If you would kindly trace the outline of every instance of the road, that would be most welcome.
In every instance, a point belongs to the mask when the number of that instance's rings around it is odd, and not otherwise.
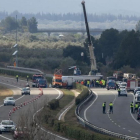
[[[80,116],[81,116],[93,124],[97,126],[114,132],[127,135],[130,136],[140,138],[140,121],[137,121],[136,118],[136,114],[133,114],[133,116],[130,112],[130,104],[133,100],[133,95],[132,93],[128,93],[128,97],[120,96],[119,98],[117,95],[117,91],[113,90],[108,90],[101,88],[92,89],[92,91],[96,94],[96,98],[95,98],[88,103],[80,112]],[[114,107],[113,110],[114,110],[113,114],[109,114],[108,112],[109,106],[110,101],[114,103]],[[102,103],[105,102],[106,102],[107,106],[107,113],[105,114],[102,113]]]
[[[37,100],[25,106],[18,110],[14,113],[12,113],[11,119],[17,124],[19,120],[19,116],[20,118],[22,114],[27,113],[28,113],[33,116],[34,113],[41,108],[51,100],[58,97],[60,94],[60,93],[57,89],[49,88],[44,88],[43,91],[43,95]],[[41,91],[39,89],[35,88],[31,88],[31,95],[25,95],[21,96],[21,88],[25,86],[27,82],[23,80],[19,80],[18,84],[16,80],[16,79],[0,76],[0,84],[4,84],[5,85],[11,89],[12,89],[14,93],[14,97],[16,100],[16,106],[21,104],[22,103],[27,102],[31,100],[36,97],[38,96]],[[9,119],[9,114],[10,110],[13,110],[13,106],[3,106],[3,101],[1,101],[0,104],[0,123],[1,121],[2,120]],[[4,139],[11,140],[12,140],[12,135],[9,133],[2,133],[4,134],[0,135],[0,140],[6,140]],[[65,138],[62,138],[58,136],[58,137],[55,138],[55,140],[65,140]],[[53,138],[54,140],[54,135]]]

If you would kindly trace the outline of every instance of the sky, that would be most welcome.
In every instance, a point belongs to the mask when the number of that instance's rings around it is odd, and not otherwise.
[[[83,0],[0,0],[0,11],[6,11],[9,13],[13,12],[13,11],[17,10],[22,13],[39,13],[37,12],[44,13],[58,13],[56,14],[62,13],[60,14],[67,13],[81,13],[83,12],[81,2]],[[112,14],[116,15],[120,14],[125,15],[133,15],[140,16],[140,0],[85,0],[85,2],[87,13],[90,13],[95,14],[93,13],[100,14]]]

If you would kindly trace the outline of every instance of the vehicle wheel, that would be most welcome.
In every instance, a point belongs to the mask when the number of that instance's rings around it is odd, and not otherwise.
[[[0,134],[2,134],[2,131],[0,131]]]
[[[6,104],[3,105],[6,106]]]
[[[139,120],[138,116],[137,119],[138,120]]]
[[[126,96],[127,98],[127,95]]]
[[[15,106],[15,104],[12,105]]]
[[[115,89],[116,91],[116,88]]]

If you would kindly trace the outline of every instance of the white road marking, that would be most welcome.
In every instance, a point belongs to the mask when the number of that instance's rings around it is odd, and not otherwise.
[[[89,108],[94,104],[98,97],[98,95],[94,90],[95,95],[96,93],[96,98],[95,99],[92,103],[92,104],[87,107],[84,112],[84,117],[86,121],[88,121],[87,118],[87,113],[86,113]]]
[[[125,129],[124,127],[123,129]]]
[[[75,104],[72,104],[62,112],[58,119],[59,120],[61,120],[62,115]]]
[[[1,82],[0,83],[2,84],[12,86],[20,89],[22,89],[18,87],[13,85]],[[8,140],[13,140],[11,139],[10,139],[1,135],[0,136],[0,137],[4,138]],[[24,97],[25,96],[22,96],[18,98],[17,97],[16,101]],[[3,105],[0,105],[1,108]]]
[[[131,114],[131,110],[130,108],[130,113],[133,119],[136,123],[140,124],[140,122],[136,120],[132,113]],[[134,98],[134,95],[135,94],[131,93],[133,96]]]
[[[41,129],[41,130],[47,133],[55,136],[62,139],[67,140],[69,140],[65,138],[58,135],[54,134],[53,133],[46,130],[42,128]],[[54,88],[56,90],[59,92],[59,96],[55,99],[57,99],[61,98],[62,94],[63,96],[62,92]],[[37,112],[33,114],[33,121],[35,116],[35,115],[43,109],[45,107],[43,107],[37,111],[35,111]],[[40,127],[40,126],[39,125],[39,127]]]
[[[4,138],[8,140],[13,140],[11,139],[10,139],[6,137],[5,137],[2,135],[0,135],[0,137]]]
[[[20,87],[9,84],[1,82],[0,83],[3,84],[8,85],[14,87],[15,87],[21,90],[21,88]]]
[[[130,130],[127,131],[132,132]]]
[[[118,127],[121,127],[119,124]]]
[[[136,133],[134,134],[138,135],[140,134]]]

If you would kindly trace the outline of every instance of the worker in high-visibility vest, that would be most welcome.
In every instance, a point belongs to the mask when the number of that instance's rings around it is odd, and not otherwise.
[[[110,108],[109,113],[112,113],[113,115],[113,103],[111,101],[109,105]]]
[[[17,83],[18,81],[18,75],[16,75]]]
[[[27,74],[27,81],[28,83],[29,76]]]
[[[106,112],[106,103],[105,101],[102,105],[103,109],[103,114],[107,113]]]
[[[130,105],[131,111],[132,114],[133,112],[133,108],[134,106],[132,101]]]
[[[135,104],[134,108],[135,106],[134,114],[136,112],[137,114],[139,106],[138,103],[135,103]]]

